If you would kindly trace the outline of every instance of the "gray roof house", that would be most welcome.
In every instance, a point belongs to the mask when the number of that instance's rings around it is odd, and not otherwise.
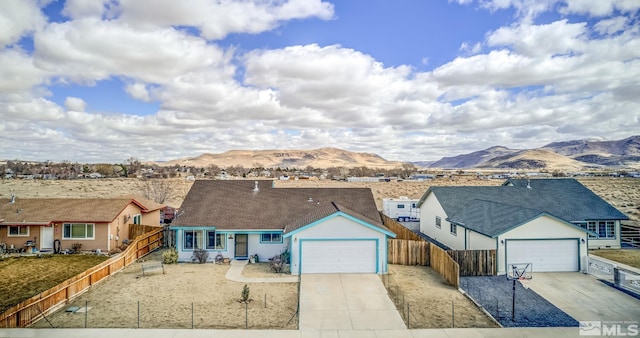
[[[421,212],[421,232],[454,249],[498,249],[499,269],[505,268],[507,263],[516,261],[536,263],[538,271],[576,271],[584,267],[588,248],[620,248],[620,222],[629,218],[574,179],[511,179],[496,187],[430,187],[418,202]],[[567,259],[561,262],[558,257],[565,255]],[[443,220],[449,223],[443,228]]]
[[[190,261],[195,249],[209,250],[211,259],[218,255],[232,259],[257,259],[263,261],[286,251],[291,255],[291,273],[323,273],[346,272],[379,273],[386,272],[387,266],[386,254],[388,238],[396,235],[383,225],[370,188],[276,188],[272,180],[208,180],[194,182],[180,209],[180,214],[172,223],[170,228],[176,232],[176,247],[181,261]]]

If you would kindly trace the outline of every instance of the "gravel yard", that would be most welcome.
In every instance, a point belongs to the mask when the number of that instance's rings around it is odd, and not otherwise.
[[[578,322],[530,289],[525,289],[520,282],[516,282],[515,321],[512,321],[512,281],[503,276],[484,276],[480,277],[460,277],[460,287],[479,303],[496,319],[505,327],[578,327]]]

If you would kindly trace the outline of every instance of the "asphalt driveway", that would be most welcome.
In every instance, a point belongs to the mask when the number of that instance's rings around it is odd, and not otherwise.
[[[386,329],[406,329],[406,326],[388,295],[379,276],[372,274],[304,274],[301,279],[300,310],[300,329],[333,330]]]
[[[530,288],[556,306],[578,321],[637,321],[640,317],[640,300],[637,299],[601,282],[593,276],[575,272],[540,272],[534,273],[530,284]]]

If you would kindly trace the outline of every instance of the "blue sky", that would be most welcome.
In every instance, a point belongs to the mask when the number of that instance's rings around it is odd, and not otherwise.
[[[388,159],[406,161],[432,160],[500,145],[515,148],[533,148],[555,141],[589,138],[619,139],[640,133],[640,79],[640,29],[638,19],[640,4],[634,1],[542,0],[373,1],[357,0],[324,1],[314,0],[264,1],[79,0],[5,0],[0,3],[0,43],[0,129],[0,158],[11,159],[95,162],[121,162],[131,157],[147,160],[166,160],[236,149],[308,149],[326,147],[376,153]]]

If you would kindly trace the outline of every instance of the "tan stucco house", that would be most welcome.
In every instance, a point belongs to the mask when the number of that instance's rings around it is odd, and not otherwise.
[[[74,243],[80,243],[82,251],[95,251],[110,252],[123,243],[128,237],[130,224],[160,225],[160,213],[164,205],[140,198],[127,197],[103,199],[93,198],[13,198],[0,200],[0,244],[9,249],[16,251],[20,249],[38,252],[51,252],[55,249],[62,251],[72,248]]]

